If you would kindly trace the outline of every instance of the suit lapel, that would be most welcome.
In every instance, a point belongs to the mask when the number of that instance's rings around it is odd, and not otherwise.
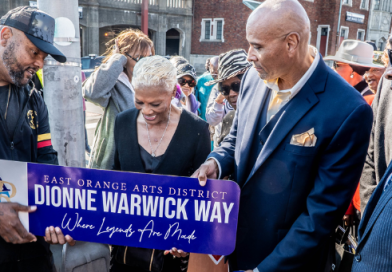
[[[268,158],[290,131],[297,123],[318,101],[317,97],[313,91],[307,92],[303,88],[300,93],[297,94],[290,103],[282,114],[278,120],[271,120],[272,122],[275,121],[276,123],[268,137],[268,139],[265,132],[271,128],[267,125],[263,129],[260,134],[262,139],[266,140],[265,144],[262,149],[250,174],[247,180],[244,185],[247,183],[254,174]],[[302,97],[306,92],[306,98]]]
[[[261,151],[251,172],[243,186],[245,186],[255,173],[269,157],[287,135],[303,116],[319,101],[315,93],[324,92],[326,82],[328,75],[328,71],[326,66],[321,57],[320,58],[319,63],[312,75],[304,86],[294,98],[290,101],[285,110],[281,115],[279,119],[275,120],[276,124],[267,139]],[[262,129],[271,129],[268,124]],[[260,135],[263,140],[264,135],[262,131]]]
[[[382,180],[378,185],[372,196],[369,201],[360,225],[359,228],[360,242],[364,240],[364,239],[372,228],[374,224],[385,207],[387,203],[392,197],[392,192],[390,187],[385,193],[383,193],[385,184],[389,177],[392,173],[392,164],[390,164],[388,169],[385,173]]]
[[[257,121],[262,111],[263,106],[268,93],[268,89],[265,85],[261,79],[259,79],[256,88],[253,92],[255,96],[251,96],[252,101],[251,106],[248,110],[248,113],[245,119],[241,119],[245,122],[245,127],[240,147],[241,160],[239,161],[237,182],[243,179],[245,167],[248,160],[249,155],[251,147],[249,143],[251,143],[257,126]]]

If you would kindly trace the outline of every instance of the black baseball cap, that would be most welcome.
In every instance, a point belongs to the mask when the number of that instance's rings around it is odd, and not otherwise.
[[[53,45],[55,28],[55,22],[54,18],[47,14],[35,8],[27,6],[22,6],[11,10],[5,15],[1,17],[0,21],[0,25],[9,26],[24,32],[28,39],[37,47],[42,51],[46,53],[51,55],[57,61],[62,63],[66,62],[66,57]]]
[[[177,79],[182,78],[180,77],[187,76],[185,75],[192,77],[197,83],[197,76],[196,72],[194,68],[191,64],[187,63],[186,63],[179,65],[177,68]]]

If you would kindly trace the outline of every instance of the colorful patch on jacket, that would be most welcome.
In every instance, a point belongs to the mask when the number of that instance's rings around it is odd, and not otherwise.
[[[38,142],[37,144],[37,148],[41,148],[45,147],[50,146],[52,145],[51,140],[51,134],[49,133],[45,133],[47,134],[42,134],[38,135],[37,142]]]
[[[37,112],[32,110],[29,110],[27,113],[27,117],[29,122],[29,126],[33,129],[37,129],[38,127]]]

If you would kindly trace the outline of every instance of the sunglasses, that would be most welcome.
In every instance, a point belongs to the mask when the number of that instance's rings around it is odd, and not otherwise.
[[[146,57],[150,57],[152,55],[148,56],[141,56],[137,59],[131,56],[130,54],[126,53],[125,53],[127,56],[136,62],[137,62]]]
[[[234,82],[229,86],[221,86],[221,90],[220,91],[224,96],[228,96],[230,95],[230,91],[232,90],[237,93],[239,93],[241,84],[241,82]]]
[[[190,88],[191,86],[191,88],[196,86],[196,83],[194,79],[188,80],[187,80],[183,78],[179,78],[178,80],[178,84],[182,86],[185,86],[187,83]]]

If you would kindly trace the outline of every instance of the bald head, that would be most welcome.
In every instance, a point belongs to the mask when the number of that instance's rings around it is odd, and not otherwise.
[[[301,4],[296,0],[267,0],[249,15],[246,30],[246,36],[250,46],[248,53],[248,61],[253,62],[254,66],[258,71],[261,78],[267,80],[283,79],[294,75],[299,71],[298,67],[304,67],[304,69],[312,63],[309,57],[308,46],[310,31],[310,23],[306,12]]]
[[[247,29],[257,28],[267,34],[272,38],[276,38],[283,37],[292,32],[298,33],[301,39],[301,42],[307,43],[309,38],[310,30],[310,22],[307,13],[301,4],[296,0],[267,0],[256,9],[252,13],[248,19],[247,25]]]
[[[210,59],[210,63],[209,70],[213,78],[216,79],[218,76],[219,56],[215,56]]]

